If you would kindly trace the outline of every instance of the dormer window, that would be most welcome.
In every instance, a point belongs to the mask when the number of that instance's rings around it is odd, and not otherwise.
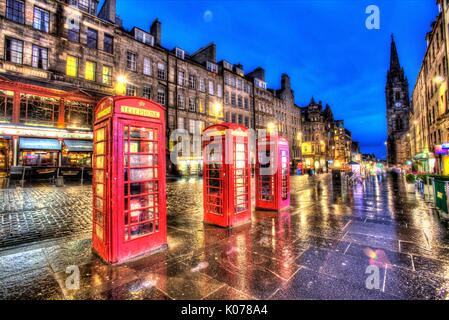
[[[254,79],[255,83],[255,86],[262,89],[266,90],[267,86],[267,83],[266,82],[261,80],[257,78]]]
[[[217,64],[213,63],[209,61],[207,61],[207,70],[211,72],[218,73],[218,68]]]
[[[154,46],[154,37],[150,34],[139,29],[134,29],[134,35],[136,40],[145,44],[152,46]]]
[[[230,63],[226,61],[223,61],[223,67],[228,70],[232,71],[233,69],[233,65]]]
[[[241,68],[237,68],[236,66],[235,70],[235,74],[236,73],[240,76],[244,76],[244,73],[242,69]]]
[[[175,51],[176,57],[180,59],[184,60],[185,56],[185,51],[179,48],[176,48]]]
[[[97,8],[98,4],[98,0],[70,0],[69,4],[72,6],[78,7],[81,10],[93,15],[96,15]]]

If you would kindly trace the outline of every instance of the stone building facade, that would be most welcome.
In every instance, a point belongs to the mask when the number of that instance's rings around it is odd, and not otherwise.
[[[438,1],[439,5],[439,13],[436,19],[432,24],[432,30],[426,35],[427,47],[420,71],[412,95],[412,113],[410,117],[411,126],[409,132],[402,140],[409,140],[410,156],[413,161],[415,169],[423,172],[440,173],[449,174],[449,158],[447,155],[447,149],[443,150],[442,147],[449,142],[449,120],[448,97],[448,83],[447,78],[448,72],[447,37],[448,9],[446,1]]]

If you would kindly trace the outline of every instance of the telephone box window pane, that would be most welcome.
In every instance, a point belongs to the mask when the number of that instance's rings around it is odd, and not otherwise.
[[[102,198],[104,197],[104,188],[102,184],[97,184],[96,187],[96,195]]]
[[[158,184],[155,180],[154,182],[133,183],[130,184],[130,195],[137,195],[150,193],[154,193],[158,191]],[[125,188],[125,196],[127,196],[128,192],[127,188]]]
[[[96,136],[96,141],[104,141],[105,139],[105,132],[103,128],[98,130],[97,129]]]
[[[102,242],[103,240],[103,228],[99,225],[97,223],[96,228],[96,235]]]
[[[155,140],[157,139],[157,136],[155,135],[155,131],[151,130],[152,129],[141,128],[137,128],[131,127],[130,133],[130,137],[133,139]]]
[[[104,154],[105,147],[105,143],[103,142],[96,144],[96,153],[100,155]]]
[[[104,156],[98,156],[96,159],[96,168],[99,169],[104,169]]]
[[[101,210],[99,211],[103,211],[103,199],[96,197],[96,201],[95,205],[96,209]],[[98,224],[98,221],[97,222]]]
[[[152,155],[131,155],[130,158],[130,166],[135,167],[146,167],[153,166],[157,165],[157,157]],[[125,159],[127,158],[126,156]]]
[[[95,181],[98,183],[103,183],[104,181],[104,171],[102,170],[96,170],[95,175]]]

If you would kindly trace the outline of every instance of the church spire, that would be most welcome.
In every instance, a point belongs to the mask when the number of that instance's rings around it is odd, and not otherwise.
[[[392,33],[391,38],[391,44],[390,63],[390,71],[397,70],[401,70],[398,54],[395,41],[394,39],[394,35]]]

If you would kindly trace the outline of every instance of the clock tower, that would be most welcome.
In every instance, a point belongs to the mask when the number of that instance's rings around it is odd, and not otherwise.
[[[397,144],[400,137],[407,133],[409,128],[410,101],[409,94],[409,88],[408,81],[400,64],[395,41],[392,34],[391,40],[390,67],[387,76],[386,90],[387,125],[388,131],[387,152],[388,164],[393,165],[398,164],[397,153],[398,148]]]

